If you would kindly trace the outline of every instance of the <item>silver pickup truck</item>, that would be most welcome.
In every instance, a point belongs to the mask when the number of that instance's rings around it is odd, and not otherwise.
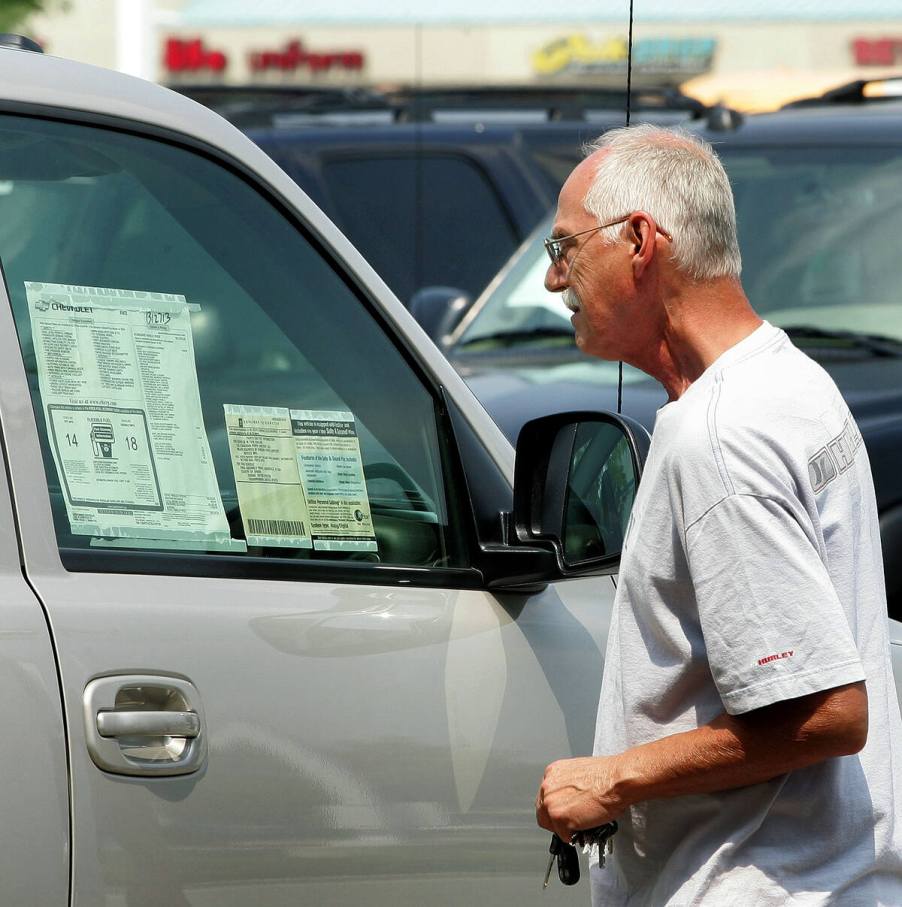
[[[583,903],[587,887],[540,889],[549,838],[534,826],[532,800],[543,766],[553,758],[590,750],[619,547],[648,440],[642,429],[616,417],[590,413],[554,415],[527,426],[516,453],[405,310],[338,231],[270,159],[224,120],[185,98],[139,80],[22,50],[0,48],[0,588],[0,727],[0,903],[7,905],[193,906],[418,905]],[[893,623],[894,656],[902,660],[902,627]]]

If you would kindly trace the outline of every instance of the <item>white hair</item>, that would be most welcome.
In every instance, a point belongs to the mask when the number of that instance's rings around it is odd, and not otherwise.
[[[672,254],[678,268],[696,281],[725,277],[740,277],[741,259],[737,238],[735,208],[729,180],[717,155],[707,142],[685,131],[644,124],[609,131],[585,147],[588,153],[605,150],[584,200],[584,209],[602,223],[636,211],[646,211],[672,238]],[[615,242],[622,234],[622,224],[600,232],[606,242]]]

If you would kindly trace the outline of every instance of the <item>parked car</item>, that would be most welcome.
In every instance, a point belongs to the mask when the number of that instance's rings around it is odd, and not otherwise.
[[[561,161],[569,162],[585,142],[624,119],[625,92],[565,86],[538,88],[517,87],[371,90],[262,86],[175,85],[176,89],[218,111],[249,134],[311,197],[340,228],[421,323],[432,326],[435,308],[460,303],[460,295],[448,295],[451,286],[474,298],[537,224],[554,200],[560,185]],[[710,115],[708,107],[672,89],[634,91],[633,102],[637,118],[659,122],[677,122]]]
[[[902,104],[887,101],[878,105],[848,106],[826,104],[750,117],[731,131],[699,131],[717,146],[733,184],[743,262],[743,283],[754,307],[831,373],[859,422],[871,460],[878,500],[891,615],[902,618],[902,475],[896,467],[902,443],[902,314],[897,291],[902,279],[902,262],[895,250],[896,229],[902,216],[902,150]],[[522,424],[536,415],[577,407],[615,409],[617,401],[618,366],[583,356],[574,346],[569,316],[559,296],[545,292],[542,283],[548,261],[542,243],[554,218],[550,214],[498,275],[449,336],[435,338],[444,343],[451,360],[513,442]],[[623,411],[650,428],[665,397],[659,385],[635,369],[624,369]]]

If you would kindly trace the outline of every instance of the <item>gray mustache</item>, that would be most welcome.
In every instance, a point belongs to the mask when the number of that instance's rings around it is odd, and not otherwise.
[[[563,302],[567,308],[574,312],[581,307],[581,302],[576,292],[569,288],[563,291]]]

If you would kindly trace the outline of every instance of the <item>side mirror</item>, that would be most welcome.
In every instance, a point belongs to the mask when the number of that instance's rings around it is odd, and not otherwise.
[[[481,545],[482,571],[489,589],[533,590],[561,578],[609,574],[617,570],[641,474],[651,440],[646,428],[628,417],[596,412],[571,412],[545,416],[526,423],[519,434],[516,450],[513,513],[505,515],[505,537],[501,544]]]
[[[514,492],[513,529],[519,542],[553,551],[561,577],[613,572],[617,568],[650,439],[645,427],[626,417],[603,413],[577,412],[550,415],[525,423],[517,441]]]
[[[411,298],[408,305],[410,312],[433,341],[442,348],[447,345],[445,338],[453,331],[473,302],[472,297],[464,291],[456,288],[440,286],[430,286],[419,289]]]

